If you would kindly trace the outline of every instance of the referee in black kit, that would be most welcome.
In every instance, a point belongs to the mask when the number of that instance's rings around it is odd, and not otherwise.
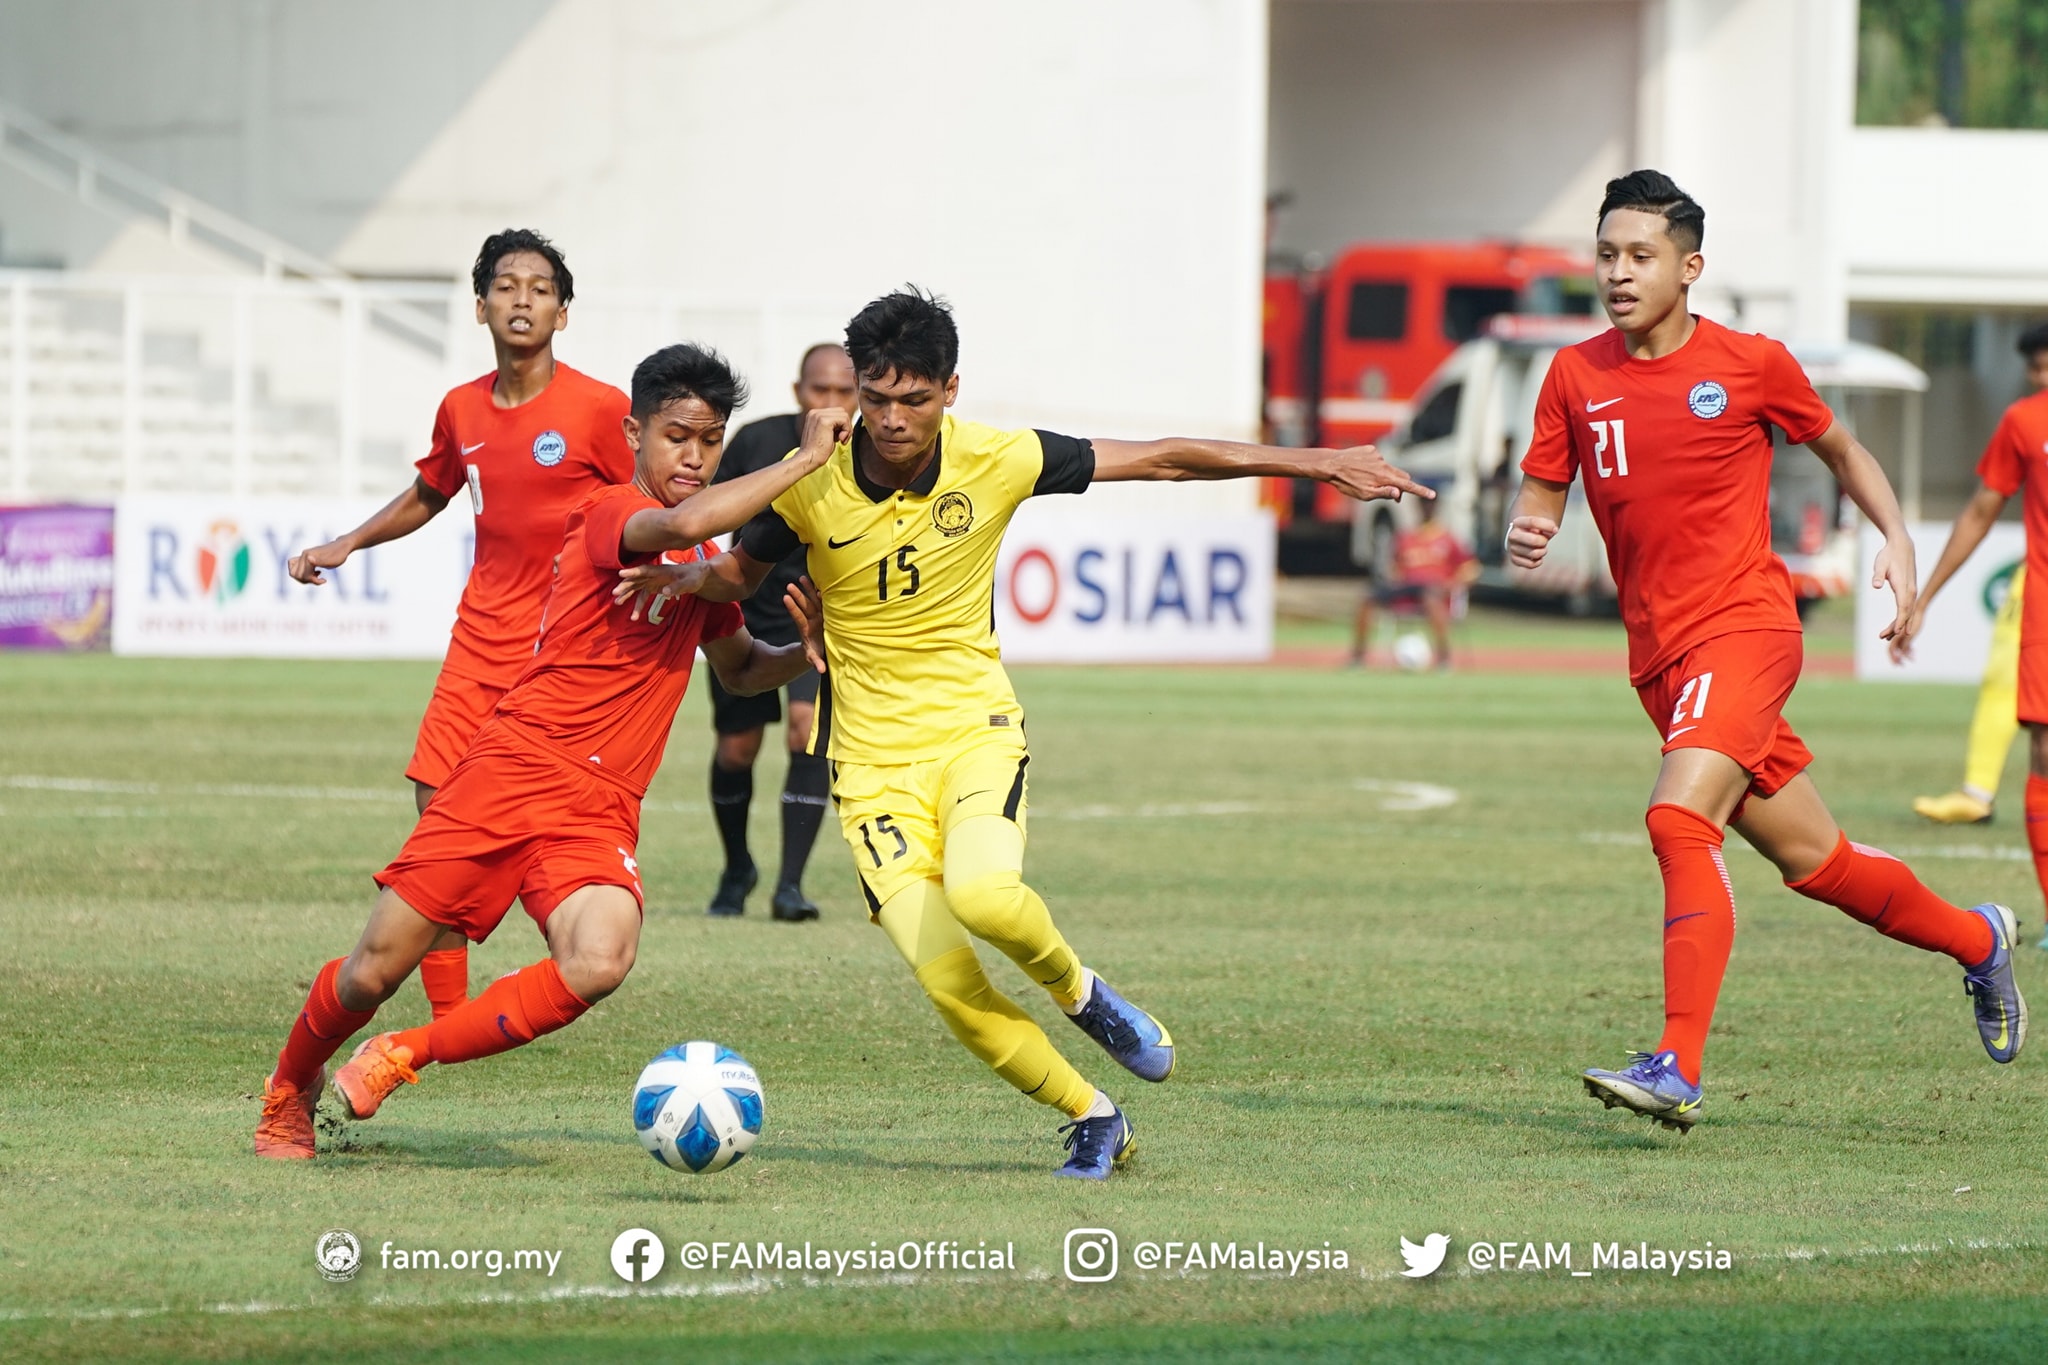
[[[717,918],[743,915],[747,895],[759,884],[759,872],[748,848],[747,828],[753,791],[753,770],[767,726],[782,718],[781,694],[773,690],[751,696],[733,696],[720,687],[714,673],[710,676],[716,744],[710,778],[711,804],[724,849],[725,867],[707,912]],[[802,876],[829,799],[829,775],[826,756],[807,754],[820,682],[817,673],[809,671],[787,685],[789,766],[781,800],[782,860],[770,907],[775,920],[797,922],[817,919],[820,911],[802,892]],[[762,418],[743,427],[728,444],[714,484],[776,464],[799,445],[802,417],[814,409],[836,406],[852,412],[856,403],[856,374],[846,351],[837,343],[819,343],[804,353],[794,391],[799,411]],[[747,628],[755,638],[771,644],[793,644],[801,638],[783,603],[784,588],[806,573],[805,551],[801,546],[773,569],[757,593],[741,604]]]

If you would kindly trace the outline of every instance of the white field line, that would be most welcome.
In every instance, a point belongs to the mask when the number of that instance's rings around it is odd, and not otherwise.
[[[1384,811],[1424,811],[1449,807],[1459,801],[1459,793],[1453,788],[1421,782],[1360,778],[1354,780],[1353,787],[1359,791],[1383,795],[1378,807]]]
[[[165,784],[25,775],[0,775],[0,788],[98,794],[143,795],[189,795],[266,800],[346,801],[413,804],[412,793],[396,789],[254,784]]]
[[[755,1295],[798,1288],[890,1289],[937,1283],[1049,1282],[1055,1278],[1051,1272],[1033,1268],[1005,1278],[968,1273],[956,1276],[904,1273],[863,1276],[756,1276],[741,1280],[707,1280],[642,1287],[602,1284],[556,1286],[534,1291],[496,1291],[432,1299],[375,1295],[368,1300],[372,1307],[410,1310],[468,1304],[521,1306],[580,1300],[687,1299]],[[223,1302],[184,1308],[168,1305],[64,1311],[0,1310],[0,1322],[58,1321],[79,1322],[148,1319],[184,1313],[208,1316],[253,1316],[314,1311],[347,1306],[330,1299],[293,1302]],[[1801,1247],[1734,1257],[1738,1266],[1791,1262],[1850,1261],[1901,1256],[2036,1250],[2041,1243],[1968,1239],[1845,1248]],[[1225,1278],[1216,1272],[1190,1273],[1135,1274],[1131,1279],[1202,1281]],[[1404,1276],[1400,1271],[1361,1268],[1351,1279],[1367,1282],[1387,1282]],[[1520,1273],[1506,1270],[1477,1271],[1461,1266],[1444,1272],[1463,1278]],[[1279,1272],[1238,1275],[1229,1278],[1267,1280],[1289,1278]],[[1671,1279],[1653,1272],[1613,1272],[1633,1278]]]
[[[162,784],[21,774],[0,776],[0,788],[66,793],[157,796],[194,796],[252,800],[289,800],[413,804],[414,796],[409,790],[265,784]],[[1129,806],[1102,804],[1038,807],[1030,812],[1039,819],[1064,821],[1211,818],[1270,813],[1278,808],[1246,801],[1147,803]],[[1460,800],[1456,789],[1427,783],[1363,778],[1353,781],[1354,790],[1379,795],[1378,810],[1413,813],[1446,807]],[[643,800],[643,812],[700,814],[709,809],[705,801]],[[169,815],[170,811],[105,811],[83,812],[104,815]]]

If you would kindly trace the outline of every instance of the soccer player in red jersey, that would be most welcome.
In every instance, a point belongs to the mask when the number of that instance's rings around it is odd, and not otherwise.
[[[2031,329],[2019,342],[2035,392],[2008,406],[1976,467],[1981,486],[1957,518],[1947,542],[1910,617],[1906,640],[1893,643],[1895,657],[1904,655],[1933,598],[1977,548],[2012,496],[2023,492],[2027,584],[2048,584],[2048,324]],[[2023,597],[2020,619],[2017,718],[2030,732],[2029,773],[2025,790],[2026,833],[2044,898],[2048,898],[2048,588],[2029,587]],[[1989,819],[1990,801],[1985,800],[1983,818]]]
[[[554,557],[568,512],[593,491],[633,479],[633,457],[623,433],[627,396],[555,360],[553,337],[567,326],[574,279],[559,251],[540,233],[513,228],[486,239],[473,269],[478,321],[489,329],[496,356],[496,369],[447,393],[436,415],[431,446],[412,486],[348,534],[295,555],[288,570],[298,581],[320,585],[355,552],[411,534],[465,492],[474,512],[474,557],[443,666],[426,709],[408,770],[422,812],[533,654]],[[451,929],[421,961],[421,978],[434,1018],[442,1017],[467,999],[467,943]]]
[[[1902,642],[1910,633],[1916,586],[1912,545],[1890,486],[1873,458],[1834,417],[1783,345],[1690,315],[1686,292],[1702,271],[1703,209],[1665,176],[1645,169],[1609,182],[1598,220],[1596,281],[1614,329],[1558,353],[1545,379],[1506,546],[1516,567],[1537,568],[1558,528],[1575,475],[1605,541],[1630,644],[1631,681],[1663,739],[1663,759],[1645,819],[1664,882],[1665,1033],[1623,1071],[1587,1070],[1588,1093],[1683,1130],[1700,1117],[1702,1052],[1736,927],[1733,899],[1721,852],[1729,824],[1778,868],[1791,890],[1833,906],[1891,938],[1949,956],[1963,966],[1983,1045],[1995,1062],[2010,1062],[2024,1042],[2026,1013],[2011,971],[2012,911],[1990,903],[1966,911],[1933,894],[1896,858],[1846,839],[1805,772],[1812,756],[1780,714],[1800,672],[1803,642],[1787,569],[1771,552],[1768,511],[1773,426],[1813,451],[1885,537],[1872,584],[1891,587],[1899,609],[1884,638]]]
[[[375,878],[383,891],[352,954],[322,966],[267,1084],[254,1144],[257,1156],[307,1160],[315,1155],[313,1120],[326,1060],[374,1014],[449,929],[481,943],[518,898],[539,927],[551,954],[425,1026],[368,1038],[332,1079],[351,1117],[368,1119],[395,1086],[416,1081],[420,1066],[488,1057],[565,1026],[618,987],[633,964],[643,911],[636,859],[640,800],[657,768],[699,644],[729,691],[742,695],[782,686],[823,657],[816,598],[801,584],[787,594],[805,641],[773,647],[751,639],[737,607],[693,598],[642,607],[614,602],[614,590],[627,566],[705,557],[709,537],[737,529],[830,456],[851,422],[840,409],[811,414],[800,450],[783,462],[712,489],[726,424],[744,389],[721,358],[694,346],[672,346],[645,359],[634,373],[632,413],[624,431],[637,456],[634,481],[588,493],[568,515],[536,653],[425,810],[398,857]]]

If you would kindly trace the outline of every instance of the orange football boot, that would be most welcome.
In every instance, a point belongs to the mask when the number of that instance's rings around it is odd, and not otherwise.
[[[315,1112],[325,1084],[323,1075],[309,1092],[277,1083],[274,1078],[266,1079],[261,1116],[255,1131],[254,1150],[257,1157],[285,1160],[310,1160],[316,1157]]]
[[[346,1064],[333,1075],[332,1084],[340,1096],[346,1113],[358,1121],[369,1119],[399,1084],[416,1084],[419,1078],[411,1065],[411,1049],[393,1044],[394,1033],[372,1036],[359,1046]]]

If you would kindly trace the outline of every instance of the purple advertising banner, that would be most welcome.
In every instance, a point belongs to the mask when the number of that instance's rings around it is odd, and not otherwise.
[[[107,649],[110,636],[114,575],[112,507],[58,506],[0,507],[0,648],[78,650]]]

